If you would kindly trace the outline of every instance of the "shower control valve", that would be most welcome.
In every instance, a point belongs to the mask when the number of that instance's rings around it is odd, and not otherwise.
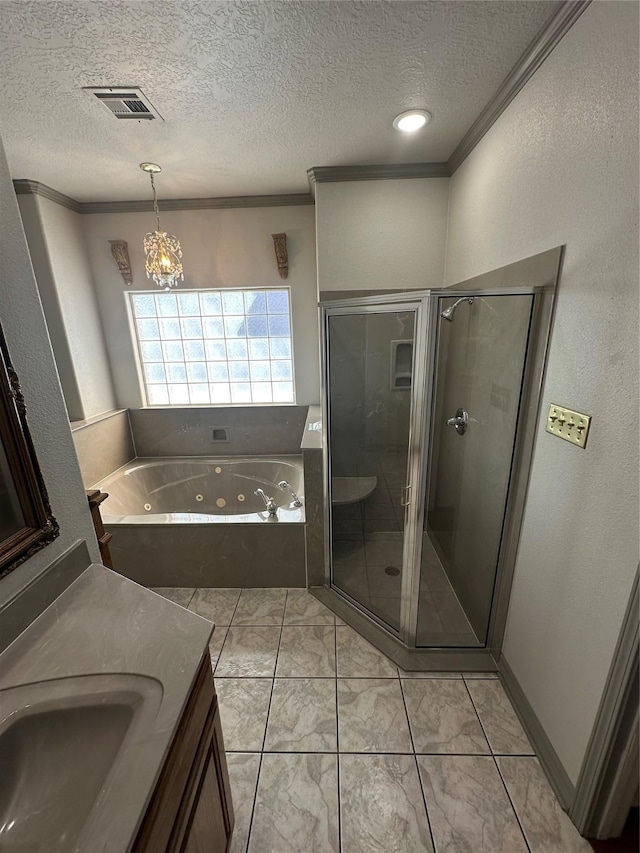
[[[464,435],[468,425],[468,414],[463,408],[457,409],[455,417],[450,418],[445,422],[449,426],[454,426],[458,435]]]

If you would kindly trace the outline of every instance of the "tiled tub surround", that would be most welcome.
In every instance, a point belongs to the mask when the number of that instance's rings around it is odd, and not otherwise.
[[[180,589],[156,590],[216,623],[210,650],[219,700],[236,817],[231,853],[299,853],[306,850],[349,853],[454,853],[588,853],[592,848],[578,834],[551,791],[499,680],[491,673],[405,673],[343,623],[305,590]]]
[[[130,409],[129,414],[137,455],[141,457],[198,456],[265,454],[274,455],[299,453],[308,406],[271,405],[267,406],[224,407],[212,406],[206,408],[188,407]],[[227,428],[229,440],[220,442],[213,440],[213,428]]]
[[[88,487],[135,458],[135,452],[129,419],[128,411],[124,409],[107,413],[87,421],[72,423],[71,429],[84,484]]]
[[[96,565],[89,567],[0,656],[0,689],[10,691],[0,698],[0,709],[5,713],[18,687],[38,682],[39,697],[49,709],[55,694],[67,704],[97,692],[121,692],[125,683],[146,699],[135,709],[121,752],[102,783],[99,808],[89,812],[86,822],[77,823],[74,850],[97,850],[116,853],[129,849],[148,802],[211,633],[210,624],[104,568]],[[19,811],[27,807],[24,790],[13,805]],[[14,850],[13,841],[3,836],[2,849]],[[68,756],[71,768],[77,755]],[[67,807],[66,801],[55,810]],[[68,826],[74,822],[70,813]],[[68,806],[76,809],[74,800]]]
[[[103,505],[105,527],[112,535],[110,549],[116,571],[144,585],[220,587],[242,584],[258,587],[306,585],[305,563],[304,490],[301,457],[292,456],[267,459],[254,457],[223,459],[187,458],[136,460],[95,485],[111,495]],[[261,499],[253,494],[256,488],[262,488],[278,505],[277,518],[270,518]],[[291,494],[276,485],[285,479],[304,502],[301,508],[293,507]]]

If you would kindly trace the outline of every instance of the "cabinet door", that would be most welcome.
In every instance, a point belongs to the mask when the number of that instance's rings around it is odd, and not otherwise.
[[[211,748],[207,757],[206,767],[203,772],[202,782],[193,814],[192,819],[183,848],[183,853],[224,853],[227,848],[227,829],[216,772],[216,767]]]

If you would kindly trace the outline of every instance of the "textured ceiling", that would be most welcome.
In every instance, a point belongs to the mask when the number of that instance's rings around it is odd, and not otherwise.
[[[148,195],[148,179],[136,166],[142,160],[158,161],[164,168],[158,183],[161,197],[198,197],[307,191],[306,169],[313,166],[446,160],[556,5],[548,0],[385,2],[316,2],[312,0],[277,2],[89,2],[17,2],[0,0],[0,123],[13,177],[39,180],[81,201],[139,199]],[[139,85],[165,121],[118,121],[81,86]],[[428,108],[434,116],[428,128],[412,137],[402,136],[390,126],[396,113],[412,107]]]

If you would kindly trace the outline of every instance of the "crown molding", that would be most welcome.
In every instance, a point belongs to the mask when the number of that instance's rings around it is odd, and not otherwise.
[[[161,212],[174,211],[216,209],[277,207],[288,206],[313,205],[314,201],[311,193],[292,194],[184,199],[165,199],[161,201]],[[31,194],[41,196],[81,214],[150,212],[154,209],[152,200],[100,202],[79,202],[40,182],[26,179],[18,179],[13,181],[16,194]]]
[[[496,121],[515,97],[531,78],[564,36],[590,4],[592,0],[563,0],[516,63],[497,91],[468,130],[451,155],[448,162],[451,174],[453,174]]]
[[[13,181],[14,188],[16,195],[37,195],[55,202],[58,204],[78,213],[82,212],[80,203],[74,199],[40,182],[27,179],[18,179]]]
[[[415,163],[381,164],[313,167],[307,170],[307,175],[311,192],[315,193],[315,183],[404,179],[450,177],[450,170],[447,162],[419,162]]]
[[[287,206],[314,205],[314,200],[310,193],[295,194],[267,195],[209,198],[173,199],[161,199],[159,203],[161,212],[215,209],[248,208],[280,207]],[[103,213],[119,213],[148,212],[153,211],[153,202],[149,200],[135,201],[91,202],[80,203],[82,213],[90,214]]]

